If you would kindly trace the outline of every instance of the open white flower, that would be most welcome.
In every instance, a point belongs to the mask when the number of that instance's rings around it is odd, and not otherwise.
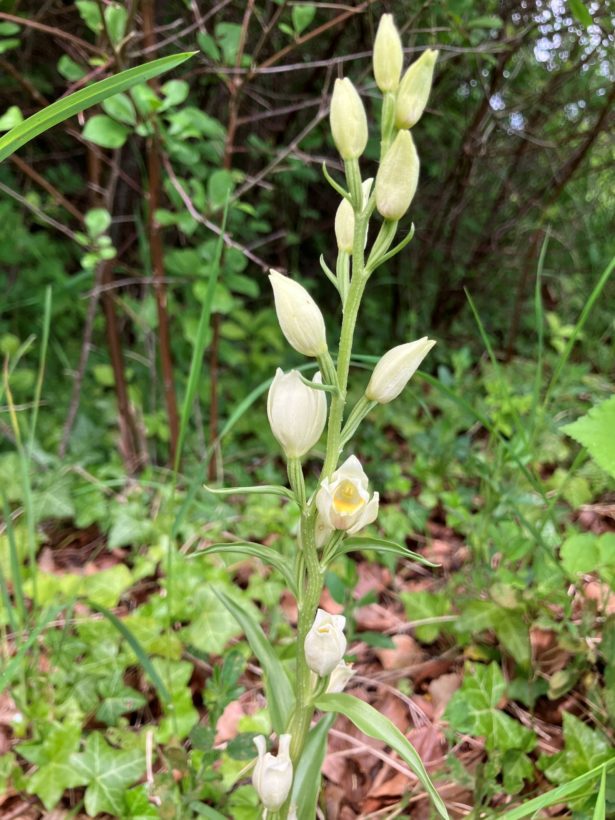
[[[368,479],[358,459],[354,455],[349,457],[331,477],[323,480],[316,496],[316,502],[319,513],[324,522],[334,529],[344,530],[353,535],[375,520],[378,514],[379,494],[375,492],[371,498],[368,492]]]
[[[366,390],[365,394],[368,399],[383,404],[389,403],[400,394],[423,360],[436,342],[425,337],[421,339],[394,347],[385,353],[378,362],[375,367]]]
[[[274,293],[275,307],[279,324],[286,339],[293,348],[304,355],[316,357],[327,352],[326,330],[323,316],[318,306],[305,288],[297,282],[271,269],[269,277]]]
[[[346,620],[344,616],[338,615],[332,615],[323,610],[318,608],[313,625],[307,635],[304,644],[305,657],[309,668],[322,677],[329,675],[338,665],[343,658],[347,646],[346,638],[343,631]]]
[[[327,408],[326,396],[323,391],[311,388],[302,381],[298,371],[292,370],[285,375],[279,367],[268,392],[267,413],[273,434],[282,447],[287,458],[299,458],[306,454],[318,441],[323,431],[326,422]],[[321,375],[318,371],[312,381],[317,384],[322,383]]]
[[[279,740],[278,756],[266,752],[266,739],[261,734],[253,739],[258,751],[258,758],[252,776],[252,782],[265,808],[270,811],[276,811],[280,809],[287,799],[293,781],[293,768],[290,756],[290,750],[291,734],[281,734]]]

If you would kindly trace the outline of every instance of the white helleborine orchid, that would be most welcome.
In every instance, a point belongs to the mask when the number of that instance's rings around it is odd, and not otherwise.
[[[278,756],[266,752],[266,739],[261,734],[253,739],[259,755],[252,776],[252,782],[264,807],[270,811],[277,811],[283,806],[289,794],[293,778],[293,768],[290,756],[290,750],[291,734],[281,734],[279,740]]]
[[[421,339],[394,347],[384,354],[376,365],[365,393],[367,399],[383,404],[389,403],[399,395],[416,371],[427,354],[436,343],[426,337],[422,337]]]
[[[427,49],[418,60],[411,64],[405,73],[399,86],[396,102],[396,126],[400,129],[412,128],[420,119],[424,111],[431,91],[434,69],[438,54],[437,50]]]
[[[311,388],[303,382],[298,371],[292,370],[285,375],[279,367],[268,392],[267,412],[273,434],[283,449],[287,458],[299,458],[306,454],[318,441],[325,427],[327,411],[326,395],[323,391]],[[316,384],[322,384],[322,379],[319,371],[312,380]]]
[[[314,622],[306,637],[304,645],[305,658],[310,669],[322,677],[331,674],[343,658],[346,648],[347,642],[343,631],[346,620],[344,616],[338,615],[332,615],[323,610],[318,608]]]
[[[403,51],[400,36],[391,14],[384,14],[380,19],[373,50],[373,66],[376,83],[382,93],[394,92],[398,89],[403,63]]]
[[[341,693],[344,689],[355,673],[352,667],[352,664],[347,664],[342,660],[334,669],[331,674],[326,691],[328,693]]]
[[[324,319],[321,312],[316,303],[304,287],[299,283],[271,269],[269,277],[274,293],[275,306],[278,320],[283,333],[290,345],[296,350],[304,355],[316,357],[324,354],[327,350],[326,333]]]
[[[316,503],[320,516],[324,522],[334,529],[344,530],[353,535],[375,520],[378,514],[379,494],[375,492],[371,498],[367,490],[368,479],[358,459],[353,454],[333,474],[330,479],[324,478],[316,496]]]
[[[339,250],[351,254],[353,250],[355,219],[354,211],[353,207],[348,199],[344,198],[339,205],[336,213],[334,225],[337,244]],[[369,199],[373,178],[369,178],[362,182],[362,206],[364,209]],[[367,241],[367,235],[366,233],[364,245]]]
[[[386,219],[394,221],[399,221],[407,211],[416,192],[418,184],[420,165],[419,159],[410,131],[402,130],[398,134],[383,159],[378,170],[375,184],[376,206],[380,214]]]
[[[339,153],[344,160],[358,159],[363,153],[368,140],[368,129],[366,113],[361,99],[355,87],[349,78],[335,79],[330,111],[330,123],[333,139]]]

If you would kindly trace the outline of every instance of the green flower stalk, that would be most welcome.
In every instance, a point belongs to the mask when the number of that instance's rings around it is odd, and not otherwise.
[[[390,15],[385,15],[379,25],[374,54],[376,82],[384,97],[380,164],[372,192],[372,179],[362,180],[360,162],[368,140],[367,115],[359,94],[348,78],[336,81],[331,103],[330,125],[334,142],[345,164],[346,189],[327,177],[343,198],[335,217],[335,236],[338,253],[334,274],[323,258],[321,266],[340,294],[343,310],[335,364],[328,349],[324,317],[318,305],[299,283],[273,270],[270,275],[278,321],[285,338],[297,352],[317,360],[320,372],[310,381],[294,371],[285,374],[278,368],[269,392],[267,410],[271,428],[286,457],[290,488],[271,488],[294,499],[300,510],[300,534],[295,555],[285,577],[295,579],[298,612],[295,671],[291,683],[294,693],[288,720],[280,721],[278,701],[276,731],[281,733],[278,759],[266,753],[266,739],[257,737],[258,756],[252,780],[270,820],[290,820],[295,803],[303,811],[302,795],[295,793],[291,781],[304,755],[313,754],[313,744],[305,745],[316,710],[332,703],[342,713],[348,696],[339,694],[352,678],[353,670],[346,662],[345,616],[328,613],[320,607],[326,568],[344,549],[345,540],[355,537],[378,519],[379,494],[369,490],[369,478],[358,458],[350,453],[339,467],[340,455],[373,408],[397,398],[435,342],[425,338],[391,348],[376,365],[363,396],[348,413],[346,405],[354,334],[362,298],[369,279],[382,263],[405,247],[406,239],[390,250],[399,222],[409,210],[418,184],[419,160],[410,132],[404,128],[395,135],[394,110],[404,90],[404,80],[399,84],[403,60],[400,38]],[[407,739],[400,737],[408,753],[404,760],[411,766],[430,795],[441,817],[447,817],[446,809]],[[318,442],[326,427],[326,443],[319,480],[306,480],[301,461]],[[382,224],[371,248],[367,248],[369,222],[374,215]],[[372,710],[369,718],[381,724],[380,732],[392,731],[385,718]],[[277,680],[267,682],[278,699],[288,690],[289,682],[276,691]],[[413,74],[422,77],[429,58]],[[264,646],[260,642],[254,652],[261,658]],[[360,710],[371,708],[358,701]],[[241,488],[256,493],[260,488]],[[423,79],[420,94],[425,98]]]

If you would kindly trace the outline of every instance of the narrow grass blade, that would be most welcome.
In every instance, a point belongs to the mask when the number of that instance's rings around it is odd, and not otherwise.
[[[166,704],[170,703],[171,699],[170,695],[164,683],[158,674],[151,661],[149,656],[141,644],[131,630],[113,613],[104,607],[88,600],[88,605],[92,610],[100,613],[109,621],[126,641],[134,652],[143,668],[151,680],[156,689],[161,700]]]
[[[252,650],[259,661],[265,677],[265,682],[269,711],[274,731],[279,734],[286,730],[294,704],[294,696],[290,683],[281,663],[275,654],[261,627],[251,616],[229,597],[222,592],[214,589],[213,591],[242,628]]]
[[[34,403],[30,425],[30,431],[28,453],[31,453],[33,449],[36,428],[44,378],[49,338],[51,316],[52,296],[52,291],[51,287],[47,287],[45,291],[44,303],[43,326],[41,341],[41,346],[39,360],[39,366],[34,397]]]
[[[47,130],[80,112],[118,93],[128,89],[136,84],[144,82],[176,67],[195,54],[197,52],[185,52],[175,55],[167,56],[140,66],[136,66],[111,77],[88,86],[47,106],[18,125],[0,138],[0,163],[22,146]]]
[[[615,764],[615,758],[606,762],[562,785],[543,793],[512,810],[498,815],[498,820],[523,820],[523,818],[532,817],[538,812],[550,806],[564,802],[569,798],[577,795],[581,787],[594,783],[600,776],[604,777],[607,770],[612,768]]]
[[[273,567],[284,577],[292,593],[296,596],[296,590],[295,581],[285,561],[273,548],[267,547],[257,543],[245,542],[240,541],[235,543],[220,543],[211,545],[200,551],[189,556],[191,558],[203,557],[213,553],[222,554],[237,553],[257,558]]]
[[[549,384],[547,388],[543,402],[543,406],[547,406],[552,390],[559,379],[563,370],[567,363],[573,348],[595,304],[612,273],[615,266],[615,255],[602,273],[583,308],[572,333],[561,355]]]
[[[544,340],[544,314],[542,296],[542,278],[549,239],[548,229],[541,248],[537,269],[534,298],[534,309],[537,340],[536,369],[532,398],[532,405],[530,413],[530,442],[533,442],[536,429],[537,415],[537,410],[542,387],[543,375]]]
[[[606,816],[606,767],[603,766],[602,771],[600,787],[593,816],[593,820],[605,820]]]
[[[5,608],[7,615],[7,620],[10,628],[13,633],[17,633],[19,626],[19,620],[17,617],[15,609],[11,601],[7,583],[3,572],[0,566],[0,591],[3,607]]]
[[[295,804],[297,808],[297,820],[313,820],[317,815],[317,806],[321,785],[321,771],[327,749],[327,741],[328,733],[335,720],[335,714],[329,714],[324,717],[310,730],[300,759],[297,765],[293,782],[291,804]]]
[[[425,768],[419,755],[413,746],[394,724],[369,704],[347,694],[325,694],[316,701],[316,708],[326,712],[334,712],[344,715],[362,732],[368,736],[382,741],[399,754],[416,776],[427,792],[437,812],[444,820],[448,820],[449,816],[445,804],[433,784]]]
[[[0,692],[2,692],[11,681],[13,677],[19,670],[26,654],[35,642],[40,634],[51,621],[58,615],[63,606],[58,606],[42,612],[39,622],[31,632],[28,637],[23,643],[15,655],[0,674]]]
[[[14,530],[8,501],[4,493],[2,493],[3,513],[9,549],[9,557],[11,577],[14,598],[21,625],[25,625],[26,619],[26,611],[21,569],[21,566],[17,549]]]

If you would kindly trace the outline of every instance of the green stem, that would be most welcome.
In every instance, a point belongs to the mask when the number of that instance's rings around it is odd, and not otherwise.
[[[287,469],[290,485],[295,495],[298,505],[303,509],[306,503],[306,495],[304,477],[300,459],[298,458],[288,458]]]
[[[300,758],[310,726],[314,709],[312,699],[311,671],[308,667],[303,649],[306,637],[313,623],[323,587],[323,577],[318,558],[315,540],[315,529],[316,507],[311,504],[303,509],[301,521],[302,552],[306,573],[306,585],[303,597],[299,604],[297,635],[296,690],[296,704],[290,724],[289,731],[292,737],[290,752],[294,767]]]

